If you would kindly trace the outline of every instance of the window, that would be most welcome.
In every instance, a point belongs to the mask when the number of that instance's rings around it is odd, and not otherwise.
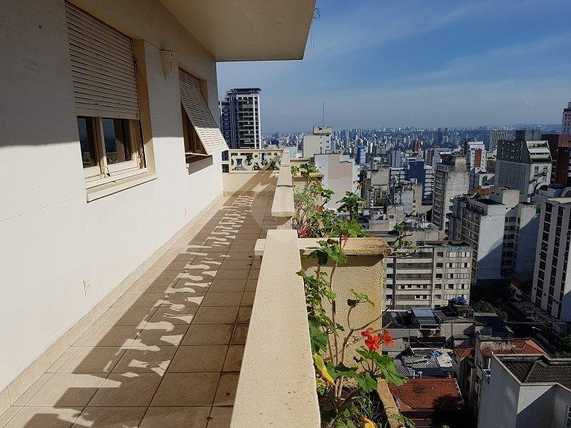
[[[205,150],[188,116],[184,110],[184,108],[181,104],[181,109],[183,129],[183,137],[184,141],[185,155],[187,163],[190,163],[199,160],[207,155]]]
[[[120,175],[127,175],[144,167],[144,153],[142,147],[142,138],[139,120],[117,119],[81,116],[77,118],[78,129],[84,173],[88,183],[96,182],[102,178]]]
[[[140,172],[145,165],[139,108],[139,97],[135,69],[133,42],[130,38],[100,21],[73,5],[66,2],[66,12],[71,70],[80,150],[87,187],[91,187]]]
[[[183,70],[179,68],[179,80],[182,116],[183,134],[186,162],[188,164],[203,159],[208,158],[212,160],[212,154],[229,149],[212,114],[206,100],[205,87],[204,82],[195,77]]]

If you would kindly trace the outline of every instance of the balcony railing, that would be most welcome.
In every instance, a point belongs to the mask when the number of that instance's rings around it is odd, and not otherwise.
[[[283,150],[279,149],[240,149],[236,150],[230,149],[224,155],[222,163],[224,172],[233,173],[249,173],[267,170],[278,170],[280,166]]]

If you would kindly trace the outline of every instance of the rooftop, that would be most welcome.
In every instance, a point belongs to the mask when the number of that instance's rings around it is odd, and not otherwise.
[[[498,357],[502,364],[522,383],[553,383],[561,385],[571,389],[571,359],[551,359],[545,356],[513,356],[512,355]]]
[[[411,379],[406,383],[400,386],[389,385],[398,407],[402,412],[418,410],[434,410],[443,405],[449,409],[457,409],[463,402],[456,380],[451,378],[446,379],[424,378],[420,379]]]
[[[508,341],[484,341],[480,347],[481,352],[484,357],[489,357],[493,354],[499,355],[500,354],[523,354],[527,355],[531,354],[538,355],[544,355],[547,353],[532,339],[512,339]]]

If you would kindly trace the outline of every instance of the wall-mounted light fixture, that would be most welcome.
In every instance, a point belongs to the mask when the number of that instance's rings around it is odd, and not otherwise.
[[[161,60],[163,73],[166,79],[172,74],[175,69],[176,59],[174,50],[164,49],[160,49]]]

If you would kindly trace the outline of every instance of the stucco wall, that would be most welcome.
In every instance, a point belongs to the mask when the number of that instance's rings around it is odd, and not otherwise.
[[[499,364],[497,360],[491,359],[491,377],[489,382],[484,379],[481,386],[480,399],[478,417],[478,428],[487,428],[491,427],[500,428],[517,428],[517,415],[519,396],[519,385],[509,372]]]
[[[207,81],[210,110],[217,112],[216,66],[213,60],[160,4],[154,0],[93,1],[75,1],[79,6],[134,38],[144,39],[154,157],[157,179],[87,203],[76,124],[67,48],[64,4],[63,0],[21,0],[4,4],[0,24],[0,48],[5,59],[0,68],[1,95],[0,116],[0,281],[4,306],[0,314],[0,338],[3,350],[0,354],[0,391],[45,350],[193,217],[223,193],[219,156],[215,156],[213,164],[189,175],[185,164],[177,72],[165,78],[162,72],[159,49],[164,47],[176,50],[178,59],[186,70]]]

